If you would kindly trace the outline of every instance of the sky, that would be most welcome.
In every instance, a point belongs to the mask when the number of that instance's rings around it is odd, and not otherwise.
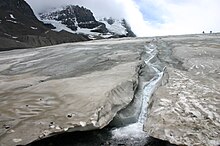
[[[121,18],[125,18],[130,25],[133,32],[139,37],[148,36],[173,35],[185,34],[202,33],[203,31],[207,32],[220,32],[220,0],[26,0],[33,9],[36,14],[50,9],[51,8],[55,8],[63,6],[70,4],[83,6],[91,10],[94,14],[97,19],[103,17]]]

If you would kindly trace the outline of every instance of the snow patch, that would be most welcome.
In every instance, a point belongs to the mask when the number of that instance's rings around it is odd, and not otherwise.
[[[30,27],[31,29],[35,30],[39,29],[36,27]]]
[[[108,22],[102,19],[99,21],[105,24],[107,29],[111,32],[119,35],[126,35],[127,33],[126,28],[121,24],[123,23],[122,20],[114,20],[114,23],[110,25]]]
[[[22,139],[18,139],[16,138],[12,140],[14,141],[13,142],[17,143],[22,141]]]
[[[19,38],[6,33],[3,34],[14,39],[15,39]]]
[[[53,29],[54,31],[58,31],[58,32],[63,30],[67,31],[71,33],[77,33],[75,32],[69,28],[65,25],[63,24],[59,21],[54,20],[50,20],[46,19],[48,20],[41,20],[45,23],[47,23],[51,24],[57,28]]]
[[[14,14],[10,14],[10,18],[14,19],[16,18],[12,15]]]
[[[113,36],[112,34],[107,34],[105,35],[101,35],[101,37],[105,38],[109,38]]]
[[[6,33],[3,34],[10,37],[12,36]]]
[[[86,125],[86,122],[80,121],[80,125],[83,127],[87,126]]]
[[[10,20],[6,20],[7,22],[11,22],[17,24],[17,21]]]
[[[78,27],[76,33],[81,34],[86,34],[90,36],[87,36],[91,39],[93,39],[93,40],[97,38],[94,36],[99,36],[103,38],[108,38],[112,36],[114,36],[110,33],[105,34],[96,32],[93,32],[91,31],[96,29],[97,28],[92,29],[82,28]]]
[[[84,34],[89,35],[89,38],[92,39],[96,39],[95,36],[99,36],[104,38],[108,38],[112,36],[113,35],[109,33],[105,34],[100,33],[96,32],[93,32],[91,31],[97,29],[95,28],[92,29],[84,28],[77,27],[77,30],[75,31],[72,30],[65,25],[60,22],[62,21],[50,20],[46,19],[48,20],[41,20],[45,23],[49,23],[56,27],[56,28],[52,30],[54,30],[59,32],[59,31],[63,30],[67,31],[71,33]],[[77,24],[76,26],[78,26]]]
[[[96,32],[92,32],[90,31],[94,29],[82,28],[78,27],[76,32],[79,33],[87,34],[92,35],[96,35],[97,36],[102,34]]]
[[[92,35],[87,36],[89,37],[89,39],[93,40],[97,39]]]

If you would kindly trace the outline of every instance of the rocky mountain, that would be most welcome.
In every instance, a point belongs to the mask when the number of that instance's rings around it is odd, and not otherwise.
[[[27,48],[44,46],[70,42],[84,41],[94,39],[112,38],[123,37],[133,37],[135,36],[128,25],[125,20],[115,20],[111,18],[104,18],[99,21],[96,20],[92,12],[86,8],[72,5],[68,6],[45,13],[41,13],[40,17],[44,22],[41,21],[36,17],[31,8],[24,0],[0,0],[0,51],[23,48]]]
[[[40,13],[39,15],[41,20],[46,23],[50,23],[54,26],[56,31],[64,30],[68,31],[72,33],[84,34],[88,35],[92,39],[116,37],[134,37],[135,35],[131,30],[125,19],[121,20],[118,20],[110,18],[103,18],[98,21],[95,18],[92,12],[89,10],[83,7],[71,5],[70,5],[57,9],[52,10],[48,12]]]
[[[68,42],[83,41],[88,40],[90,39],[86,36],[81,34],[73,34],[68,32],[64,30],[60,31],[61,32],[52,31],[51,28],[55,28],[50,24],[45,24],[37,19],[37,18],[34,14],[30,6],[23,0],[0,0],[0,51],[5,50],[23,48],[36,47],[64,43]]]

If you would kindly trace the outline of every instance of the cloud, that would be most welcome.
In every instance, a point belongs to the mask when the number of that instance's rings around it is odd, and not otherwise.
[[[140,6],[139,8],[144,16],[150,16],[145,13],[149,13],[152,18],[144,18],[146,22],[142,29],[144,32],[141,36],[167,35],[176,34],[185,34],[200,33],[203,31],[207,32],[211,31],[211,30],[215,32],[220,31],[220,17],[218,16],[220,12],[219,8],[220,2],[219,0],[177,0],[156,0],[158,1],[152,0],[136,0],[136,3]]]
[[[220,0],[156,0],[158,1],[152,0],[73,0],[26,0],[32,7],[36,13],[37,13],[52,7],[58,7],[69,4],[80,5],[90,9],[95,14],[96,18],[103,17],[124,18],[127,20],[135,34],[139,36],[146,36],[165,35],[180,34],[201,33],[202,31],[209,32],[211,29],[213,32],[220,31],[220,19],[219,15],[220,11],[218,7],[220,4]]]
[[[159,28],[156,30],[161,31],[158,33],[164,33],[165,35],[170,34],[180,34],[197,33],[201,33],[203,30],[207,32],[211,30],[215,31],[219,31],[220,29],[220,20],[218,16],[219,12],[220,12],[218,6],[220,5],[220,1],[218,0],[192,0],[194,1],[188,0],[182,0],[177,2],[173,0],[159,0],[158,5],[163,8],[167,9],[163,10],[164,14],[163,15],[164,23],[160,24],[159,23]]]

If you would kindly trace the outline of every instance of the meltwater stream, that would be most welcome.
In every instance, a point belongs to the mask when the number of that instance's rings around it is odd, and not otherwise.
[[[157,52],[156,45],[155,45],[152,43],[151,43],[146,46],[145,47],[146,54],[147,58],[145,59],[145,63],[148,68],[153,70],[155,73],[153,77],[150,81],[146,82],[144,86],[143,85],[142,96],[142,102],[141,111],[139,116],[137,122],[129,125],[112,130],[112,139],[118,143],[122,143],[126,145],[140,145],[138,146],[144,145],[146,144],[148,135],[143,130],[144,123],[147,117],[147,111],[148,101],[151,96],[158,86],[163,76],[163,71],[161,71],[152,64],[151,61],[157,54]]]

